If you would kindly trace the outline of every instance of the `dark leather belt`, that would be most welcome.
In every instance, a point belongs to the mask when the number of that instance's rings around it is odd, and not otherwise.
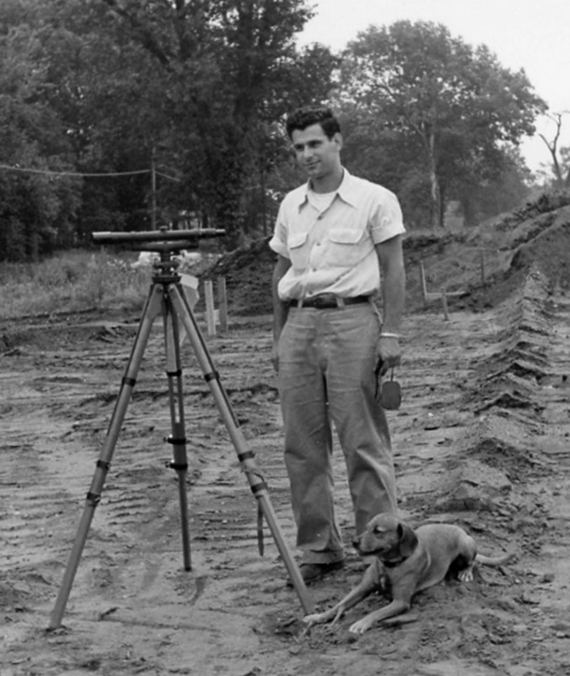
[[[360,296],[343,298],[331,293],[323,293],[315,296],[303,299],[295,299],[290,301],[289,306],[297,308],[311,308],[322,309],[341,308],[347,305],[366,303],[370,302],[370,296],[364,295]]]

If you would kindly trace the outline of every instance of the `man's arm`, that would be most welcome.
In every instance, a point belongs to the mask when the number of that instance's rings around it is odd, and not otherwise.
[[[383,320],[383,334],[388,334],[380,338],[378,352],[382,361],[381,376],[390,369],[400,364],[401,350],[397,337],[400,333],[405,300],[405,288],[406,284],[401,234],[376,245],[376,249],[382,274]]]
[[[272,361],[276,371],[278,370],[278,364],[277,347],[281,333],[287,319],[288,311],[288,304],[279,298],[278,289],[279,282],[291,265],[291,261],[283,256],[279,255],[273,272],[272,281],[273,315],[273,338]]]

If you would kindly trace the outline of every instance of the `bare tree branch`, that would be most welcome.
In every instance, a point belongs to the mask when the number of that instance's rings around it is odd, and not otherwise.
[[[552,168],[555,176],[556,186],[561,187],[569,184],[570,176],[570,171],[565,181],[562,170],[558,155],[558,144],[562,130],[563,116],[570,113],[569,111],[556,112],[558,113],[546,114],[556,125],[556,129],[553,140],[549,141],[544,134],[539,133],[539,136],[543,141],[547,147],[551,155],[552,161]]]

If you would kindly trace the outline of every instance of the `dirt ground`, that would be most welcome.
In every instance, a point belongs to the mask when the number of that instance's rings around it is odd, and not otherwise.
[[[404,362],[397,375],[404,391],[401,410],[390,412],[401,514],[414,525],[427,522],[458,523],[475,536],[483,553],[516,552],[516,560],[500,569],[481,569],[473,583],[445,582],[416,596],[413,622],[387,628],[377,627],[352,642],[347,628],[361,614],[387,601],[376,595],[354,609],[334,628],[320,626],[304,633],[302,608],[294,591],[286,587],[286,571],[267,527],[264,557],[258,554],[256,505],[221,418],[188,344],[183,345],[186,421],[190,467],[188,486],[193,570],[183,571],[177,476],[170,466],[170,419],[161,322],[154,329],[83,554],[60,629],[46,631],[136,331],[138,317],[89,314],[42,321],[28,319],[0,326],[0,458],[0,676],[104,675],[359,676],[535,676],[570,674],[570,617],[568,613],[570,561],[570,294],[531,266],[494,305],[485,299],[488,288],[469,295],[452,303],[446,320],[437,303],[423,310],[416,301],[405,320]],[[282,454],[281,423],[275,377],[270,364],[271,330],[269,315],[245,316],[232,316],[227,333],[205,339],[241,428],[268,483],[271,501],[289,546],[294,550],[294,531]],[[318,609],[332,605],[359,580],[365,565],[350,548],[353,528],[341,454],[336,448],[337,516],[347,542],[347,568],[309,589]],[[412,292],[418,285],[415,268],[409,271]]]

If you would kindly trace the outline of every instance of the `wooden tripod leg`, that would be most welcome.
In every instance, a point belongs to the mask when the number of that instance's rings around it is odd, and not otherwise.
[[[51,615],[48,629],[53,630],[60,626],[96,508],[100,501],[101,493],[135,383],[154,320],[161,311],[163,291],[161,286],[152,285],[143,313],[138,331],[125,372],[103,446],[96,464],[96,468],[87,497],[83,513],[70,555],[55,605]]]
[[[172,304],[185,328],[191,345],[215,400],[217,407],[226,427],[252,491],[262,510],[305,613],[310,614],[314,609],[313,603],[299,570],[282,534],[270,501],[266,484],[256,465],[253,452],[249,448],[237,421],[198,327],[192,311],[178,282],[167,287]]]
[[[191,555],[188,513],[188,503],[186,487],[186,481],[188,468],[182,380],[182,369],[180,355],[180,337],[177,317],[170,304],[170,299],[167,295],[164,299],[164,308],[163,312],[166,360],[166,370],[168,381],[171,424],[172,433],[167,440],[172,445],[173,459],[169,466],[176,471],[178,482],[182,536],[182,543],[184,570],[191,571]]]

